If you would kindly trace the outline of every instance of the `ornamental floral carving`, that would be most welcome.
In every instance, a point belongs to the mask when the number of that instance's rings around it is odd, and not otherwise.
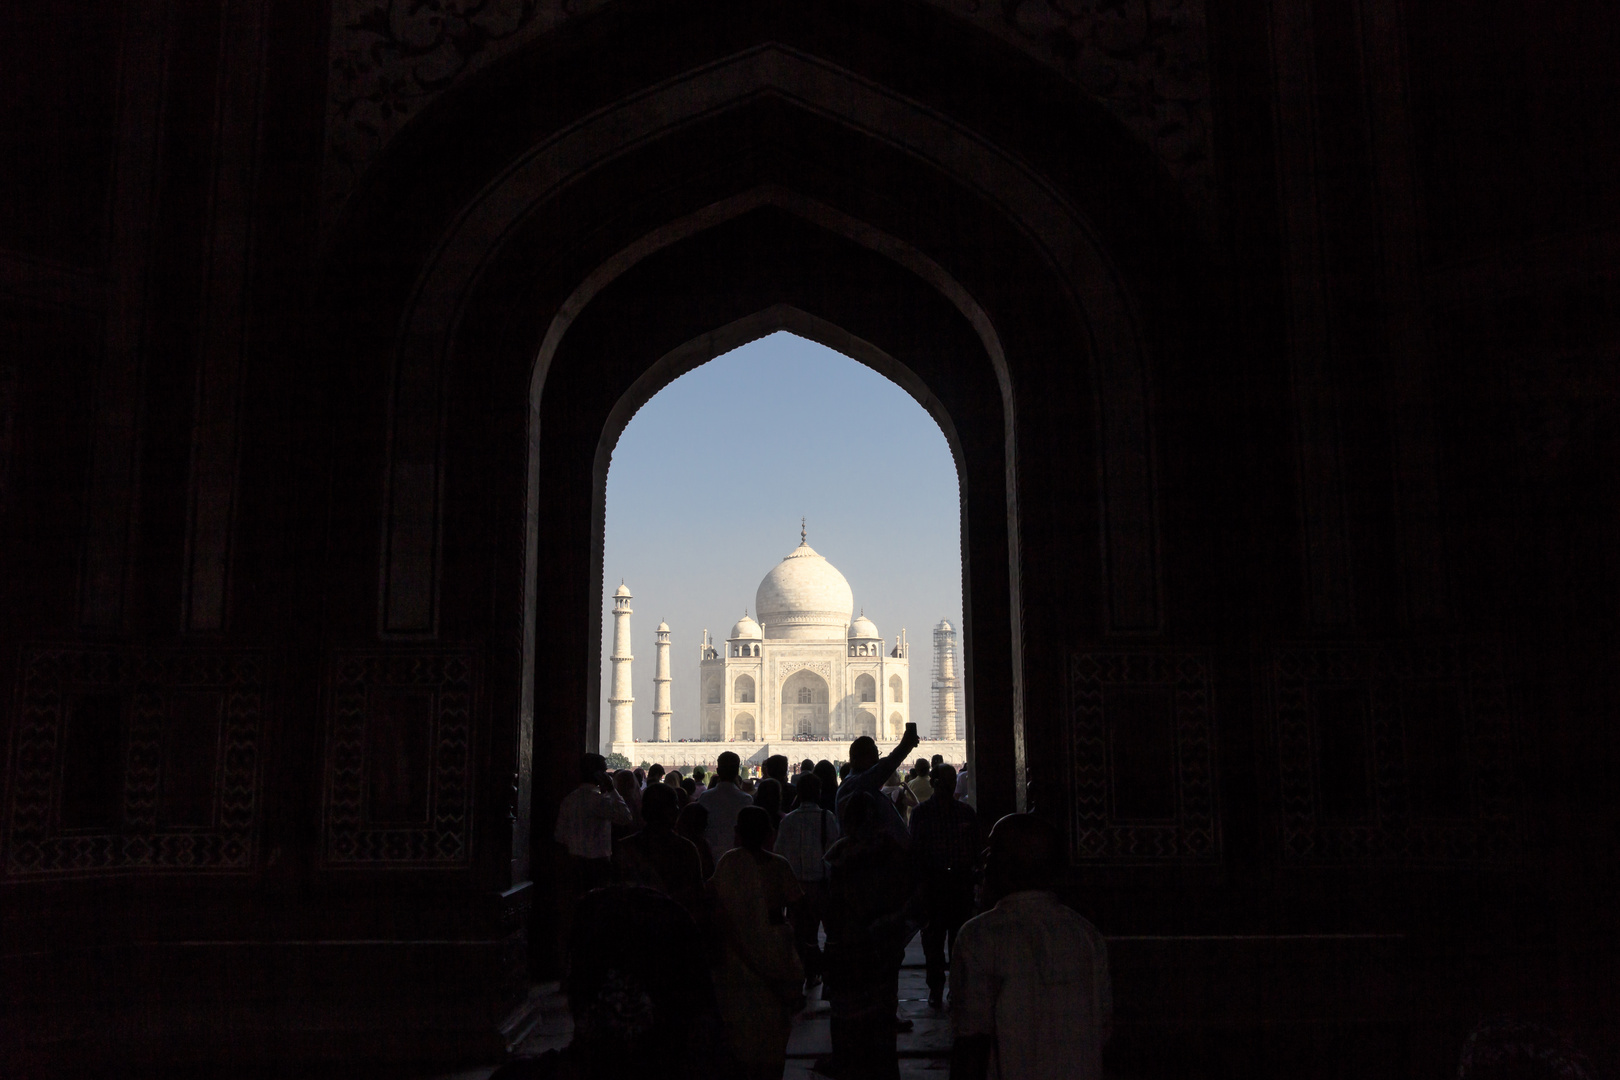
[[[1016,46],[1080,85],[1153,149],[1196,206],[1206,207],[1212,196],[1210,101],[1204,0],[928,0]],[[501,56],[583,12],[606,6],[611,0],[333,0],[325,173],[325,209],[328,220],[335,216],[364,173],[399,129],[442,91]]]

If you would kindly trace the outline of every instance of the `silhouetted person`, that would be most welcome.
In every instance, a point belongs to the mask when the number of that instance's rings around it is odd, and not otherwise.
[[[790,917],[794,927],[796,944],[809,988],[821,983],[822,959],[818,931],[826,904],[828,868],[825,862],[826,851],[841,837],[836,816],[820,804],[820,778],[805,771],[798,776],[800,801],[796,809],[784,817],[778,829],[774,850],[788,861],[804,895],[790,909]]]
[[[771,755],[765,760],[762,770],[764,777],[775,780],[781,789],[781,802],[780,811],[784,813],[792,809],[796,800],[796,793],[788,781],[789,761],[785,755]]]
[[[611,773],[614,789],[630,810],[631,817],[628,823],[613,823],[612,834],[615,841],[640,830],[643,824],[641,813],[642,793],[631,770],[621,769]]]
[[[654,784],[661,783],[666,770],[661,764],[655,763],[648,768],[646,779],[646,783],[649,787]]]
[[[885,824],[893,806],[873,792],[858,792],[843,802],[842,825],[846,834],[828,850],[826,861],[830,869],[826,912],[825,996],[831,1005],[832,1057],[816,1065],[817,1070],[843,1080],[895,1080],[899,1073],[896,1052],[896,1017],[899,973],[907,943],[915,931],[906,910],[915,887],[907,853]]]
[[[701,858],[696,846],[674,832],[678,811],[675,791],[663,785],[652,785],[643,796],[642,812],[645,824],[642,830],[615,843],[613,860],[621,882],[653,888],[670,896],[697,918],[701,912],[704,882]]]
[[[821,782],[821,791],[820,800],[823,808],[836,813],[836,795],[839,784],[839,776],[837,771],[830,761],[824,759],[817,762],[813,768],[813,772]]]
[[[783,787],[773,778],[767,777],[759,782],[753,797],[753,804],[767,811],[771,817],[773,834],[782,817]]]
[[[704,945],[690,915],[669,897],[644,887],[617,885],[590,892],[579,902],[567,944],[569,974],[564,983],[575,1028],[570,1046],[535,1059],[512,1062],[499,1068],[490,1080],[616,1080],[625,1074],[627,1064],[657,1060],[659,1076],[693,1080],[731,1072],[710,975],[703,965],[671,964],[668,958],[701,955]]]
[[[706,788],[707,771],[701,766],[694,766],[690,772],[690,776],[694,781],[696,786],[700,789]]]
[[[1057,832],[1047,822],[1026,813],[1001,817],[991,832],[986,868],[986,901],[995,906],[964,924],[956,936],[951,974],[951,1011],[954,1033],[951,1080],[1102,1080],[1101,1050],[1111,1031],[1112,998],[1104,939],[1088,921],[1059,901],[1055,891],[1065,856]]]
[[[914,765],[907,785],[913,794],[915,801],[914,806],[919,806],[932,796],[931,769],[927,759],[918,758]]]
[[[954,938],[965,920],[972,915],[975,865],[982,847],[982,831],[974,808],[954,798],[955,769],[941,764],[934,772],[930,798],[913,810],[909,822],[913,856],[921,882],[921,896],[926,919],[922,934],[930,1006],[942,1006],[947,967],[947,948],[954,948]]]
[[[615,789],[613,781],[606,772],[604,759],[601,754],[587,753],[580,758],[580,779],[575,789],[563,797],[559,806],[554,836],[568,851],[577,896],[594,887],[605,884],[611,879],[612,829],[615,824],[626,825],[633,819],[630,808]]]
[[[697,802],[707,810],[709,815],[706,836],[716,861],[733,845],[736,816],[743,807],[752,805],[752,796],[740,786],[740,760],[736,752],[726,751],[719,755],[715,772],[716,782],[714,786],[698,795]]]
[[[760,806],[741,808],[736,817],[734,846],[719,860],[711,884],[716,901],[715,916],[721,948],[715,979],[721,1016],[728,1046],[747,1080],[780,1080],[793,1016],[803,1005],[803,971],[794,946],[786,909],[802,895],[788,861],[766,849],[774,829],[769,813]]]
[[[705,880],[712,876],[715,866],[715,859],[707,839],[708,811],[702,804],[694,800],[678,812],[675,830],[676,834],[691,842],[698,852],[703,876]]]
[[[852,742],[850,748],[850,772],[840,786],[837,798],[838,814],[842,820],[850,799],[859,794],[869,793],[879,797],[887,811],[880,817],[881,825],[902,848],[909,846],[909,837],[901,809],[892,800],[882,797],[884,786],[908,754],[919,742],[914,725],[908,725],[899,743],[888,755],[881,756],[872,737],[862,736]]]

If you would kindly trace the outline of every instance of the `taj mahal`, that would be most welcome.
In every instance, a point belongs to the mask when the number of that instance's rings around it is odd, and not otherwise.
[[[696,740],[672,741],[670,626],[657,626],[652,740],[636,741],[633,731],[631,590],[622,582],[612,598],[614,626],[610,695],[611,735],[607,749],[636,763],[656,761],[667,766],[710,765],[723,749],[737,752],[746,765],[780,752],[795,761],[805,758],[842,760],[852,739],[869,735],[885,750],[900,741],[915,701],[906,631],[886,640],[863,611],[857,615],[851,585],[829,561],[810,547],[802,527],[799,545],[766,574],[756,592],[752,617],[745,611],[724,641],[714,641],[704,629],[696,673],[700,690]],[[923,739],[916,756],[939,754],[955,764],[966,760],[966,745],[958,714],[959,693],[954,629],[944,619],[935,628],[934,670],[927,686],[932,721],[918,724]]]

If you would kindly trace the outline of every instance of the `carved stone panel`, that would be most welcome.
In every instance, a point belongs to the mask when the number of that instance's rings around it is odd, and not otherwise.
[[[323,859],[330,867],[460,868],[470,861],[473,803],[471,757],[476,661],[471,652],[339,652],[331,661],[325,785]]]
[[[253,868],[259,797],[259,758],[264,718],[265,654],[245,651],[143,650],[37,646],[23,649],[3,840],[6,877],[83,876],[129,872],[247,872]]]
[[[1069,763],[1074,794],[1072,856],[1079,861],[1159,862],[1215,860],[1220,852],[1208,660],[1200,653],[1140,652],[1090,652],[1073,654],[1070,661]]]
[[[1512,723],[1498,649],[1493,645],[1444,641],[1373,646],[1287,647],[1274,650],[1272,668],[1284,858],[1302,861],[1504,862],[1517,858],[1522,842],[1512,745]]]

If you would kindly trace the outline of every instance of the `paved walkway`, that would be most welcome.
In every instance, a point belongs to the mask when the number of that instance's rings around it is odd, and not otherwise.
[[[948,1015],[928,1007],[922,950],[919,936],[911,941],[899,982],[900,1014],[914,1021],[914,1030],[898,1037],[902,1078],[924,1078],[941,1080],[948,1074],[951,1037]],[[815,1080],[821,1076],[813,1071],[814,1060],[831,1052],[829,1008],[816,990],[804,1012],[796,1019],[787,1050],[788,1060],[783,1076],[789,1080]],[[514,1056],[531,1057],[568,1044],[573,1031],[562,996],[554,984],[542,990],[550,998],[539,1022],[526,1036]],[[437,1080],[487,1080],[495,1066],[460,1071]]]

